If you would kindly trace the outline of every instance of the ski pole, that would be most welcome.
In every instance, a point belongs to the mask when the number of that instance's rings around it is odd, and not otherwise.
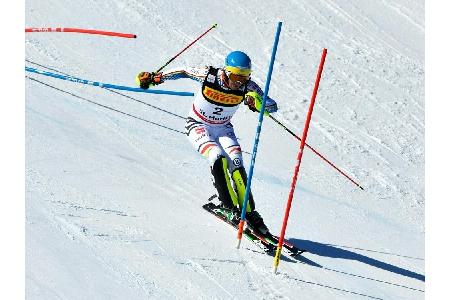
[[[185,119],[186,118],[182,116],[171,112],[156,106],[150,104],[140,100],[127,95],[108,88],[105,88],[105,90],[119,95],[145,105],[153,108],[173,116],[181,119]],[[48,70],[54,71],[60,74],[73,77],[69,74],[60,71],[56,69],[52,68],[46,66],[32,61],[27,59],[25,59],[25,61],[30,63],[44,68]],[[37,81],[36,79],[32,79],[33,78],[29,77],[32,81],[33,80]]]
[[[125,90],[129,91],[146,93],[161,94],[181,96],[194,96],[194,94],[190,92],[181,92],[162,90],[147,90],[143,89],[117,85],[99,82],[93,81],[88,80],[70,76],[62,75],[29,67],[25,67],[26,71],[47,76],[55,78],[74,82],[87,85],[95,86],[103,88],[107,88],[121,90]]]
[[[258,126],[257,127],[252,156],[247,181],[245,194],[238,231],[238,242],[237,247],[239,250],[242,237],[244,224],[245,224],[245,216],[250,193],[251,182],[253,174],[254,165],[255,163],[258,144],[265,110],[266,101],[269,90],[270,82],[277,49],[282,22],[278,22],[271,58],[265,86],[261,109],[260,109]]]
[[[84,97],[79,96],[71,92],[69,92],[51,85],[26,75],[25,77],[33,81],[53,89],[72,96],[79,99],[83,100],[87,102],[101,107],[121,114],[135,119],[140,120],[153,125],[175,132],[185,135],[185,133],[176,129],[171,128],[167,126],[145,119],[136,116],[125,112],[106,105],[101,104],[97,102],[90,100]]]
[[[76,33],[95,34],[102,35],[119,37],[128,38],[134,38],[138,37],[135,34],[123,33],[114,32],[98,30],[89,29],[71,28],[65,28],[60,27],[56,28],[25,28],[25,32],[27,33],[36,32],[69,32]]]
[[[281,250],[283,245],[285,233],[289,216],[291,205],[299,171],[304,148],[306,141],[308,131],[314,106],[317,93],[325,60],[327,53],[327,49],[323,49],[322,56],[319,67],[314,87],[312,96],[311,101],[307,115],[306,121],[304,127],[303,134],[300,145],[300,149],[298,153],[296,166],[295,166],[293,179],[291,185],[291,187],[287,202],[283,223],[275,256],[274,261],[274,271],[275,275],[280,261],[281,254]]]
[[[214,28],[218,27],[217,26],[217,24],[212,25],[207,31],[202,34],[196,39],[188,45],[182,50],[168,61],[155,72],[156,73],[158,73],[175,59],[192,45],[205,35]]]
[[[332,167],[344,176],[359,188],[364,191],[364,188],[349,176],[346,174],[332,163],[332,162],[327,159],[312,147],[307,143],[305,143],[306,146],[322,159],[326,162]],[[283,124],[271,115],[269,115],[269,117],[288,132],[293,136],[300,141],[302,139],[289,129]]]

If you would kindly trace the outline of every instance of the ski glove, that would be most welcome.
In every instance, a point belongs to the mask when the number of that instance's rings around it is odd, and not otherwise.
[[[253,91],[252,92],[248,92],[245,96],[244,103],[245,104],[249,107],[249,109],[255,112],[260,112],[260,110],[262,106],[262,97],[257,93]],[[270,113],[266,110],[264,113],[265,116],[268,116],[269,114]]]
[[[151,86],[154,86],[162,83],[162,73],[148,72],[141,72],[136,76],[135,80],[138,85],[143,89],[147,89]]]

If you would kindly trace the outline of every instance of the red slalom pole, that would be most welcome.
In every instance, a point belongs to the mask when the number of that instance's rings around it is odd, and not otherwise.
[[[123,33],[114,32],[98,30],[89,29],[71,28],[58,27],[56,28],[47,28],[43,27],[45,28],[25,28],[25,32],[27,33],[34,32],[70,32],[75,33],[94,34],[110,36],[128,38],[134,38],[138,37],[135,34]]]
[[[306,120],[300,145],[300,149],[297,158],[297,162],[294,170],[294,174],[289,195],[287,201],[285,214],[277,248],[274,260],[274,272],[276,275],[278,266],[280,261],[281,255],[281,250],[283,245],[285,233],[289,216],[291,205],[301,163],[303,152],[305,145],[308,131],[314,106],[317,93],[325,60],[327,53],[327,49],[323,49],[322,55],[311,100]]]

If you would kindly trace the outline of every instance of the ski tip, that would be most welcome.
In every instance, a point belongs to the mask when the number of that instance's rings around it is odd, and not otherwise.
[[[215,206],[215,204],[211,202],[209,202],[202,205],[202,207],[206,209],[213,209]]]
[[[216,194],[211,195],[208,199],[208,203],[209,202],[218,197]]]

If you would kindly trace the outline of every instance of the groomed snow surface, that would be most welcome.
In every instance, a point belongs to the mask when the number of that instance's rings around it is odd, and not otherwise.
[[[264,88],[277,21],[283,22],[269,95],[278,101],[279,111],[273,116],[300,136],[302,132],[322,49],[327,47],[328,53],[307,142],[365,188],[363,192],[311,151],[305,150],[286,235],[290,242],[309,251],[298,259],[283,257],[277,275],[273,274],[273,259],[247,240],[243,240],[240,251],[236,249],[236,233],[200,208],[214,192],[207,161],[193,149],[184,135],[184,118],[190,109],[192,98],[124,92],[120,95],[103,89],[29,73],[25,82],[26,152],[26,299],[423,299],[425,287],[424,236],[424,1],[323,0],[319,1],[139,1],[131,0],[87,1],[26,0],[25,5],[25,27],[70,27],[134,33],[138,39],[129,39],[73,33],[26,33],[25,38],[25,65],[96,81],[131,86],[138,71],[156,70],[214,23],[219,25],[167,67],[221,65],[227,53],[236,49],[246,51],[253,60],[253,79]],[[279,234],[299,146],[299,142],[269,118],[264,119],[252,184],[257,207],[272,232]],[[233,120],[248,169],[259,116],[242,105]],[[188,79],[161,84],[160,89],[196,92],[199,84]]]

